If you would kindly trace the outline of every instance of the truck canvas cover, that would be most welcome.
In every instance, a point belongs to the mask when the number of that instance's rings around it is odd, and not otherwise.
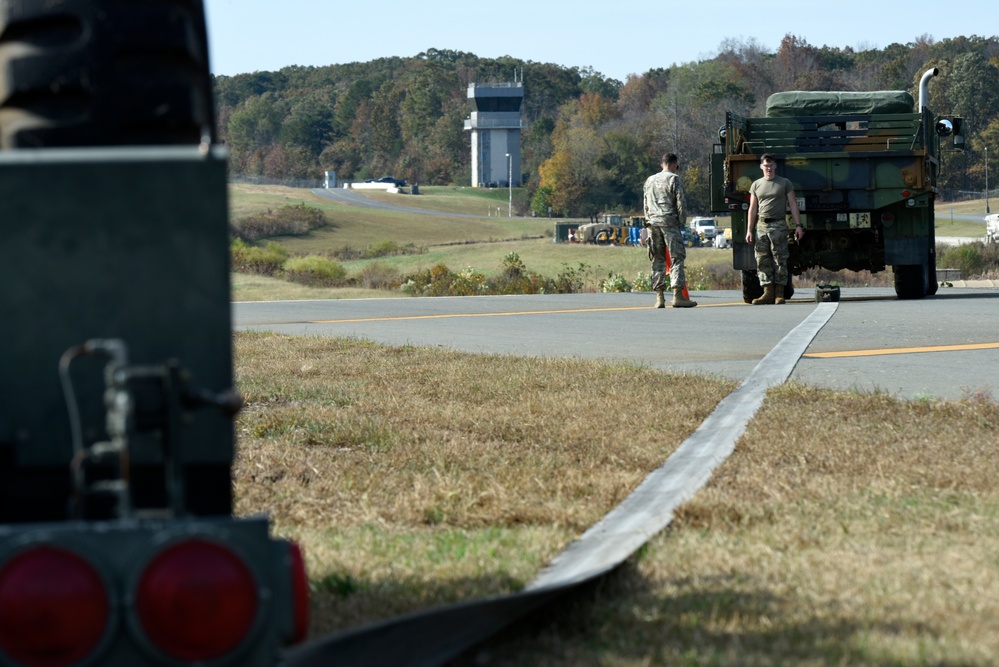
[[[912,96],[904,91],[840,92],[787,91],[773,94],[768,98],[766,106],[766,117],[827,116],[837,115],[914,113],[914,101]]]

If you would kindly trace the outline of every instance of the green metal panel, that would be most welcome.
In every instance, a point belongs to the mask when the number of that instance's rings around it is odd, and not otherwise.
[[[554,225],[554,240],[556,243],[561,242],[568,242],[569,236],[569,230],[578,227],[578,223],[556,222]]]
[[[192,374],[192,385],[217,392],[232,386],[226,171],[224,155],[215,151],[203,155],[196,146],[184,147],[104,149],[29,149],[0,153],[0,266],[2,324],[0,328],[0,446],[12,449],[15,462],[22,466],[68,466],[72,452],[66,402],[57,372],[61,355],[72,346],[97,338],[122,338],[128,346],[131,364],[155,364],[174,358]],[[179,464],[226,463],[232,461],[232,420],[215,409],[194,411],[180,436]],[[103,437],[105,412],[101,402],[103,383],[98,366],[84,364],[74,373],[86,442]]]
[[[710,198],[710,210],[713,212],[720,212],[729,210],[725,202],[724,171],[725,169],[725,154],[722,150],[722,145],[715,145],[715,149],[710,158],[709,168]]]
[[[823,152],[860,152],[879,153],[897,150],[917,150],[923,147],[924,136],[921,130],[922,116],[910,113],[880,116],[862,115],[811,117],[752,118],[744,120],[745,132],[736,131],[732,133],[741,137],[737,152],[759,155],[765,152],[780,154]]]

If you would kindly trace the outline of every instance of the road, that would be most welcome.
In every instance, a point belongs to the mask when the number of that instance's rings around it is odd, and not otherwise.
[[[632,363],[665,370],[718,376],[742,381],[777,342],[809,315],[816,305],[809,290],[802,290],[785,306],[754,307],[743,304],[739,292],[709,291],[691,293],[700,306],[690,310],[649,308],[653,297],[648,293],[415,298],[277,302],[241,302],[233,304],[234,328],[300,335],[354,337],[391,345],[415,345],[479,353],[550,357],[574,357]],[[790,377],[792,381],[840,390],[877,391],[904,398],[956,400],[978,393],[999,402],[999,382],[994,371],[999,365],[999,287],[941,289],[937,296],[917,301],[898,301],[892,289],[846,288],[835,314],[814,340]]]

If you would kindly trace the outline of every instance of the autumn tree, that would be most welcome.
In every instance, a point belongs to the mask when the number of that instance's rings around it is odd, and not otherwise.
[[[268,92],[261,95],[251,97],[230,113],[226,134],[232,160],[236,173],[263,174],[263,162],[266,155],[276,144],[286,110],[286,104],[273,93]]]

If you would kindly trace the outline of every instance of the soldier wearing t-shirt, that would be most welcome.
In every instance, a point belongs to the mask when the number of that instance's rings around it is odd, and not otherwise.
[[[795,222],[795,239],[800,240],[804,234],[793,186],[789,180],[776,174],[776,162],[772,154],[762,154],[761,165],[764,176],[754,181],[750,188],[750,204],[746,242],[753,245],[760,283],[764,289],[763,295],[752,301],[753,305],[786,303],[783,296],[788,277],[787,264],[789,251],[786,216],[789,209]],[[754,239],[754,233],[758,228],[759,232]]]

